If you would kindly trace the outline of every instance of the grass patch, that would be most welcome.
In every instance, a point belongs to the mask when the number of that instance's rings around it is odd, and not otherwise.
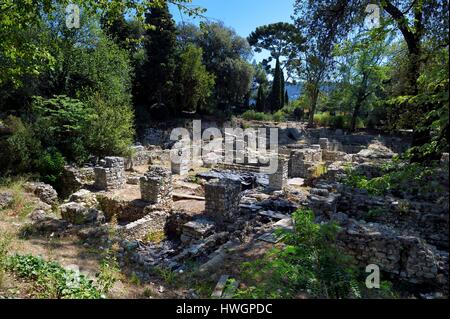
[[[36,207],[35,202],[25,193],[24,185],[28,180],[24,177],[20,177],[13,179],[9,178],[5,178],[0,181],[0,191],[4,191],[11,192],[13,196],[13,200],[9,207],[3,210],[4,213],[11,216],[17,216],[22,219],[28,216]]]
[[[155,243],[156,244],[160,243],[165,240],[166,236],[164,231],[163,230],[160,230],[156,231],[151,231],[145,236],[144,240],[147,242]]]

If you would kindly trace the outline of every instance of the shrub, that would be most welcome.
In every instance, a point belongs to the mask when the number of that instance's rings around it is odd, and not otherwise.
[[[62,173],[66,162],[62,154],[55,148],[50,148],[50,149],[42,153],[37,160],[36,166],[41,176],[42,181],[49,184],[53,185],[57,185],[57,184]]]
[[[7,150],[3,155],[7,156],[2,159],[3,165],[3,170],[9,170],[14,173],[20,173],[27,172],[33,169],[34,165],[34,159],[38,157],[42,150],[41,141],[36,137],[32,127],[21,120],[20,118],[11,116],[5,121],[6,126],[12,131],[12,135],[6,140],[6,146]]]
[[[130,150],[129,146],[133,143],[134,133],[134,114],[132,108],[126,104],[120,104],[110,103],[98,94],[94,94],[92,98],[88,101],[88,105],[92,108],[93,113],[86,125],[84,132],[84,138],[86,142],[86,146],[93,155],[102,156],[113,155],[124,156],[129,155]]]
[[[35,118],[36,116],[35,128],[35,132],[45,147],[56,148],[69,160],[73,160],[79,163],[83,163],[87,158],[88,154],[82,138],[85,130],[89,128],[88,124],[93,114],[91,110],[83,103],[79,100],[70,98],[62,95],[56,96],[50,99],[45,99],[41,97],[35,97],[32,107]]]
[[[253,110],[249,110],[242,114],[242,118],[246,120],[265,121],[269,121],[271,118],[272,117],[268,114],[261,112],[257,112]]]
[[[330,117],[331,117],[329,112],[325,112],[321,113],[318,113],[314,115],[314,122],[315,124],[320,126],[325,127],[329,126],[330,121]]]
[[[339,228],[334,224],[315,224],[312,211],[306,210],[299,210],[293,214],[294,232],[281,232],[285,246],[279,249],[274,249],[261,260],[243,265],[245,278],[256,284],[238,292],[239,297],[264,298],[292,298],[302,291],[316,297],[337,298],[359,297],[360,293],[357,273],[351,258],[345,255],[334,243]]]

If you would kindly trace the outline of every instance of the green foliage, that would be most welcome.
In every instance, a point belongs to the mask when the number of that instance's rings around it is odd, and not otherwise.
[[[308,210],[299,210],[293,214],[294,232],[282,232],[285,247],[272,250],[265,258],[251,263],[243,264],[245,278],[254,284],[248,288],[239,292],[239,297],[249,298],[292,298],[303,292],[315,297],[336,298],[346,298],[359,297],[360,295],[357,273],[350,258],[341,252],[334,244],[337,233],[339,229],[335,224],[314,224],[314,214]]]
[[[64,96],[56,96],[49,99],[45,99],[41,97],[35,97],[32,107],[32,111],[36,118],[33,128],[36,135],[40,140],[44,147],[53,147],[61,151],[68,159],[81,163],[87,158],[87,151],[82,141],[82,136],[89,120],[92,115],[92,111],[81,101]]]
[[[145,241],[157,244],[161,242],[166,238],[165,233],[164,231],[150,231],[145,237]]]
[[[7,263],[7,270],[15,273],[19,276],[23,278],[31,281],[38,298],[75,299],[95,299],[102,298],[101,291],[96,288],[91,280],[82,275],[77,276],[75,272],[65,269],[55,262],[51,261],[46,261],[41,258],[30,255],[20,255],[16,254],[8,258]]]
[[[154,26],[146,30],[144,38],[144,46],[146,53],[146,58],[138,74],[137,95],[140,102],[149,106],[156,104],[166,112],[173,110],[173,99],[176,63],[176,28],[168,7],[166,2],[162,6],[151,8],[145,16],[146,23]]]
[[[430,198],[438,199],[443,192],[445,185],[441,184],[439,175],[449,174],[445,170],[440,172],[438,167],[431,166],[427,166],[417,163],[407,163],[399,160],[380,168],[383,176],[372,178],[368,178],[359,174],[350,168],[346,168],[346,176],[343,181],[346,185],[360,189],[366,190],[370,194],[378,196],[383,196],[390,194],[402,198],[406,198],[413,196],[417,199],[423,198],[430,200]]]
[[[58,150],[54,148],[50,148],[49,150],[43,152],[37,160],[36,167],[41,176],[42,181],[49,184],[54,185],[58,184],[63,171],[64,167],[66,163],[64,158],[62,154]]]
[[[265,113],[261,112],[257,112],[253,110],[249,110],[242,114],[242,118],[246,120],[265,121],[270,121],[271,119],[271,118],[270,114]]]
[[[208,111],[212,114],[216,114],[220,112],[231,114],[233,107],[242,107],[245,103],[251,84],[255,70],[247,61],[251,53],[251,49],[246,39],[241,37],[232,29],[225,27],[222,23],[201,21],[200,28],[193,25],[187,24],[178,25],[179,41],[179,45],[184,48],[188,43],[192,43],[203,49],[203,63],[206,67],[207,71],[215,76],[215,84],[213,93],[210,100]]]
[[[110,290],[118,279],[119,279],[120,271],[119,265],[117,259],[114,254],[113,250],[109,250],[105,252],[105,257],[101,260],[100,265],[100,269],[96,276],[97,281],[96,283],[99,291],[103,294],[102,297]]]
[[[278,60],[283,59],[283,64],[282,68],[287,70],[289,74],[293,73],[295,71],[295,67],[299,57],[299,51],[303,49],[304,39],[295,26],[289,23],[281,22],[262,26],[259,27],[249,35],[248,40],[249,44],[254,48],[255,52],[262,52],[262,50],[267,50],[271,53],[269,59],[264,59],[263,64],[267,69],[271,67],[269,64],[273,59]]]
[[[282,73],[279,60],[277,59],[275,68],[274,75],[271,92],[270,95],[269,106],[271,111],[273,112],[277,111],[283,107],[284,91],[284,86]]]
[[[134,126],[134,113],[131,107],[126,104],[119,104],[111,103],[106,100],[99,94],[94,94],[87,103],[92,111],[92,113],[85,127],[83,138],[85,144],[90,153],[94,155],[101,156],[115,155],[122,156],[129,155],[130,151],[129,146],[133,143],[135,133]]]
[[[209,97],[211,96],[215,81],[214,75],[210,74],[206,69],[202,62],[202,58],[203,52],[201,48],[197,48],[192,44],[188,44],[179,55],[177,73],[176,71],[177,79],[176,83],[177,89],[176,91],[177,101],[176,109],[192,112],[195,112],[205,106]]]
[[[40,141],[35,135],[32,127],[28,124],[23,122],[20,118],[11,116],[6,119],[5,124],[12,132],[11,136],[7,138],[4,148],[8,151],[0,154],[2,164],[1,166],[4,171],[10,171],[17,173],[25,172],[32,167],[34,167],[34,159],[37,158],[42,151],[42,147]]]

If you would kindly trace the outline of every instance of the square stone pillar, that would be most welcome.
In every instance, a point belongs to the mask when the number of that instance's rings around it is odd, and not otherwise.
[[[288,159],[280,156],[278,159],[278,165],[277,170],[274,174],[269,174],[269,188],[273,190],[282,190],[287,186],[288,174],[289,169],[288,168]]]
[[[241,187],[240,182],[228,180],[222,180],[209,183],[205,185],[205,208],[207,213],[211,215],[215,222],[219,223],[228,222],[232,222],[239,213],[239,207]]]
[[[167,169],[161,167],[153,166],[155,167],[150,167],[148,172],[144,176],[140,178],[141,199],[150,203],[155,204],[167,206],[171,206],[172,202],[172,177],[171,172]]]
[[[94,167],[95,179],[95,187],[100,190],[105,190],[107,191],[115,189],[121,189],[126,182],[125,173],[124,159],[121,157],[106,157],[99,167]]]

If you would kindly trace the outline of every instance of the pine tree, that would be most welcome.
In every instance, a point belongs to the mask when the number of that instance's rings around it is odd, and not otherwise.
[[[145,15],[146,23],[154,27],[147,30],[144,41],[144,45],[147,57],[142,69],[143,74],[140,80],[140,93],[143,98],[143,102],[150,106],[156,103],[165,105],[166,109],[172,109],[173,105],[173,95],[174,77],[176,66],[176,27],[168,8],[167,2],[160,7],[151,8],[149,13]]]
[[[285,105],[289,105],[289,98],[287,90],[285,90],[285,98],[284,99]]]
[[[273,82],[272,86],[271,97],[271,103],[270,108],[271,112],[274,112],[280,109],[282,106],[283,95],[281,89],[282,82],[280,64],[278,59],[277,58],[275,69]]]

